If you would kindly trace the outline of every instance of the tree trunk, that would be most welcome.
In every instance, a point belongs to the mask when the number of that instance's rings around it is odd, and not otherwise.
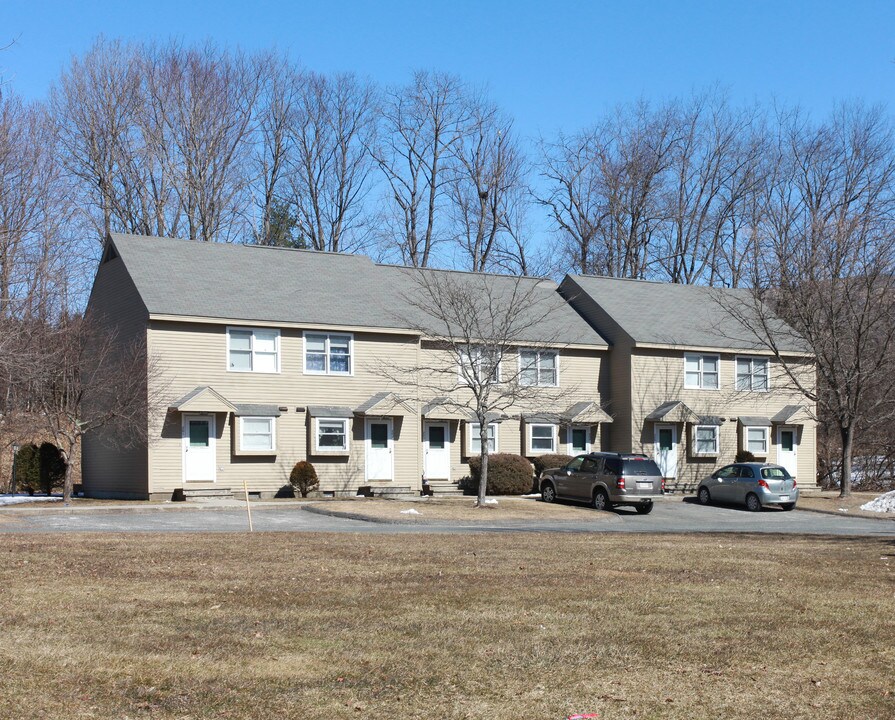
[[[852,423],[845,427],[840,427],[841,438],[842,442],[841,457],[840,497],[845,498],[851,496],[851,477],[854,427]]]
[[[487,490],[488,472],[488,422],[480,422],[481,467],[477,503],[478,507],[484,507]]]
[[[68,504],[71,499],[73,487],[73,464],[70,455],[66,454],[65,459],[65,476],[63,490],[63,500],[64,504]]]

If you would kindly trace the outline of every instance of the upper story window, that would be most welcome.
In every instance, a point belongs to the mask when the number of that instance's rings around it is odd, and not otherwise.
[[[459,379],[461,384],[470,385],[483,382],[486,377],[495,383],[500,382],[500,355],[494,350],[477,346],[473,346],[461,351],[460,358]]]
[[[309,374],[349,375],[353,373],[352,357],[353,347],[353,337],[347,334],[313,333],[308,332],[304,334],[304,372]]]
[[[558,353],[554,351],[530,350],[520,350],[519,354],[520,370],[520,384],[524,386],[558,386]]]
[[[747,357],[738,357],[736,360],[736,384],[737,390],[756,391],[767,391],[769,387],[769,362],[767,358]]]
[[[719,389],[719,368],[720,360],[718,355],[685,354],[685,388],[700,389]]]
[[[228,370],[236,372],[280,373],[280,330],[260,329],[228,328],[227,332],[228,340]]]

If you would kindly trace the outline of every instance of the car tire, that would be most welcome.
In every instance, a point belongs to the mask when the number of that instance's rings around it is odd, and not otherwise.
[[[781,506],[782,510],[786,511],[790,511],[795,509],[796,505],[796,503],[782,503]]]
[[[601,488],[597,488],[594,492],[592,500],[592,505],[594,509],[602,511],[610,510],[612,506],[610,502],[606,491]]]
[[[541,495],[543,502],[548,503],[553,503],[556,498],[556,494],[554,486],[551,482],[545,482],[542,486],[541,491]]]
[[[751,512],[759,512],[762,508],[761,502],[757,495],[753,493],[749,493],[746,498],[746,508]]]
[[[700,487],[697,494],[698,502],[702,505],[709,505],[711,501],[711,497],[708,489],[704,487]]]
[[[640,503],[635,506],[636,512],[639,514],[648,514],[652,511],[653,507],[653,501],[644,503]]]

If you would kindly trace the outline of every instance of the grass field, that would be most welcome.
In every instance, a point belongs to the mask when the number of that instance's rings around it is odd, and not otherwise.
[[[101,535],[5,537],[0,568],[0,717],[17,719],[138,718],[194,720],[213,718],[554,719],[576,712],[597,712],[601,718],[895,718],[895,544],[859,539],[804,539],[767,536],[621,536],[536,534],[374,536],[279,534],[192,536]]]

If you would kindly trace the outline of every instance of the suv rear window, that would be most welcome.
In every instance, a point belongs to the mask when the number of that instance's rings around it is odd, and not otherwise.
[[[655,462],[652,460],[644,458],[645,459],[624,459],[624,475],[639,476],[661,476],[661,472]]]

